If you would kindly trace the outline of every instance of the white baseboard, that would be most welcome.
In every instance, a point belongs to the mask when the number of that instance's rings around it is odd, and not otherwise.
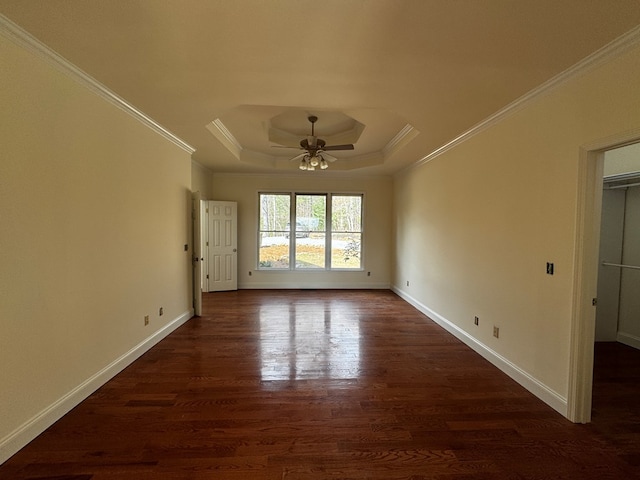
[[[617,341],[633,348],[640,349],[640,338],[634,335],[627,333],[618,331],[616,339]]]
[[[164,338],[193,317],[193,310],[185,312],[143,341],[86,380],[49,406],[30,419],[15,430],[0,440],[0,465],[7,460],[90,395],[137,359]]]
[[[247,283],[238,284],[238,289],[369,289],[373,290],[386,289],[390,289],[390,285],[387,283],[368,283],[364,282],[360,283],[356,282],[313,282],[301,284],[300,282],[250,282],[252,283],[246,282]]]
[[[568,416],[567,399],[559,394],[513,363],[473,337],[453,323],[421,303],[396,286],[392,286],[392,290],[405,300],[472,349],[533,394],[564,416]]]

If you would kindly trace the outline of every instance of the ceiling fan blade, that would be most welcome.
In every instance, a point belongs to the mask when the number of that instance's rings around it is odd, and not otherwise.
[[[332,155],[329,154],[324,151],[323,151],[319,153],[319,156],[330,162],[334,162],[338,159]]]
[[[327,146],[323,147],[323,150],[327,151],[344,150],[353,150],[355,145],[351,144],[345,144],[343,145],[335,145]]]
[[[298,155],[297,155],[289,160],[291,162],[299,160],[305,157],[309,153],[305,152]]]

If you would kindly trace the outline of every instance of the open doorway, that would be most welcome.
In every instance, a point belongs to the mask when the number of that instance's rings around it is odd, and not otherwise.
[[[598,268],[598,280],[593,371],[592,420],[593,427],[616,443],[635,435],[640,421],[640,404],[636,401],[640,394],[640,142],[604,152],[602,206]]]
[[[601,225],[598,270],[598,279],[595,342],[619,342],[640,350],[640,278],[640,142],[605,152],[604,160]]]
[[[640,130],[632,130],[584,145],[580,148],[575,246],[575,267],[574,271],[575,285],[573,299],[570,354],[569,383],[566,416],[572,421],[578,423],[589,423],[592,417],[592,406],[594,363],[594,350],[596,326],[597,285],[598,280],[600,232],[602,207],[605,153],[623,147],[640,143]]]

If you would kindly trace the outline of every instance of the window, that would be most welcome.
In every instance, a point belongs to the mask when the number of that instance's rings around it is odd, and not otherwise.
[[[332,249],[331,256],[332,268],[361,268],[362,219],[362,196],[350,195],[332,195],[331,235],[332,237],[331,243]]]
[[[288,236],[289,238],[290,214],[290,202],[291,198],[289,194],[260,194],[260,201],[259,252],[259,268],[288,269],[290,260]]]
[[[363,195],[357,194],[304,193],[259,193],[260,209],[258,268],[264,270],[293,270],[362,269],[361,253],[362,237],[362,209]]]
[[[300,226],[300,230],[296,230],[294,249],[295,253],[295,269],[322,269],[326,268],[326,230],[327,196],[323,194],[295,194],[296,204],[295,213],[296,229]],[[305,234],[302,236],[298,235],[301,230]]]

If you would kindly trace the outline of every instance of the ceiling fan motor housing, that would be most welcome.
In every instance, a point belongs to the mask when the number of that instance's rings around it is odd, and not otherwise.
[[[308,119],[312,126],[311,135],[300,141],[300,147],[308,152],[295,157],[290,160],[296,160],[301,157],[301,162],[299,168],[302,170],[314,170],[318,164],[322,170],[328,168],[327,160],[333,162],[336,158],[326,154],[327,158],[325,156],[325,150],[353,150],[353,144],[337,145],[327,147],[325,140],[315,137],[314,125],[318,117],[311,114]]]

